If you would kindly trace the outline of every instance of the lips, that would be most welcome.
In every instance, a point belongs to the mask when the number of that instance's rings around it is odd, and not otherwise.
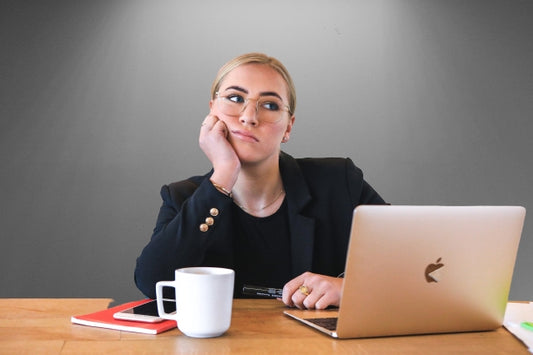
[[[244,141],[253,142],[259,142],[259,140],[252,134],[250,132],[238,130],[233,130],[235,131],[231,131],[231,132],[234,137]]]

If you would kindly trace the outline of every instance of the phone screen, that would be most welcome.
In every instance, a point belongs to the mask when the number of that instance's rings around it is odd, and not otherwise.
[[[157,302],[154,300],[144,304],[122,311],[122,313],[126,313],[158,317]],[[163,302],[163,306],[166,313],[171,313],[176,311],[176,306],[175,301],[165,300]]]

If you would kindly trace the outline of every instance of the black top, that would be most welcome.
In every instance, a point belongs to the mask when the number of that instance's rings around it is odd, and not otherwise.
[[[174,280],[174,270],[185,267],[198,266],[216,266],[234,269],[239,277],[259,282],[259,286],[271,287],[280,286],[290,272],[290,280],[306,271],[335,277],[344,271],[353,211],[356,206],[362,204],[384,204],[383,198],[363,179],[363,172],[348,158],[308,158],[296,159],[281,151],[279,165],[285,193],[284,205],[271,224],[267,218],[266,227],[277,233],[267,233],[284,239],[273,240],[269,247],[279,248],[278,253],[265,252],[261,262],[264,266],[275,254],[275,261],[282,261],[275,273],[257,266],[253,272],[249,272],[249,265],[256,265],[237,253],[236,235],[245,235],[243,228],[253,228],[253,225],[236,223],[240,217],[234,215],[238,212],[232,199],[218,191],[209,180],[213,172],[166,185],[161,188],[162,203],[151,239],[138,258],[135,273],[135,284],[148,298],[155,298],[155,283],[162,280]],[[261,254],[265,251],[254,248],[247,253]],[[290,268],[285,265],[289,257]],[[235,297],[242,295],[239,289]],[[209,225],[205,222],[209,217]],[[262,223],[255,225],[263,227]]]
[[[290,235],[288,227],[288,213],[285,199],[277,212],[267,217],[257,217],[250,215],[234,204],[235,241],[234,245],[235,263],[235,290],[234,297],[243,297],[241,292],[243,284],[278,288],[282,288],[292,277],[290,259]]]

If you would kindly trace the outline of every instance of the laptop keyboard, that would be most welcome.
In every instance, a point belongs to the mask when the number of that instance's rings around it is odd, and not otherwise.
[[[305,320],[327,329],[331,331],[335,331],[337,326],[337,319],[339,318],[333,317],[330,317],[326,318],[311,318],[313,319],[308,318]]]

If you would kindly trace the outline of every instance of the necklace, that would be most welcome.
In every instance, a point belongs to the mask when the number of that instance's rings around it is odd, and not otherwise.
[[[244,211],[250,213],[256,213],[261,211],[272,205],[277,201],[279,200],[279,199],[282,195],[284,191],[284,189],[282,188],[279,193],[274,200],[258,209],[249,209],[240,204],[234,199],[233,200],[236,205]]]

